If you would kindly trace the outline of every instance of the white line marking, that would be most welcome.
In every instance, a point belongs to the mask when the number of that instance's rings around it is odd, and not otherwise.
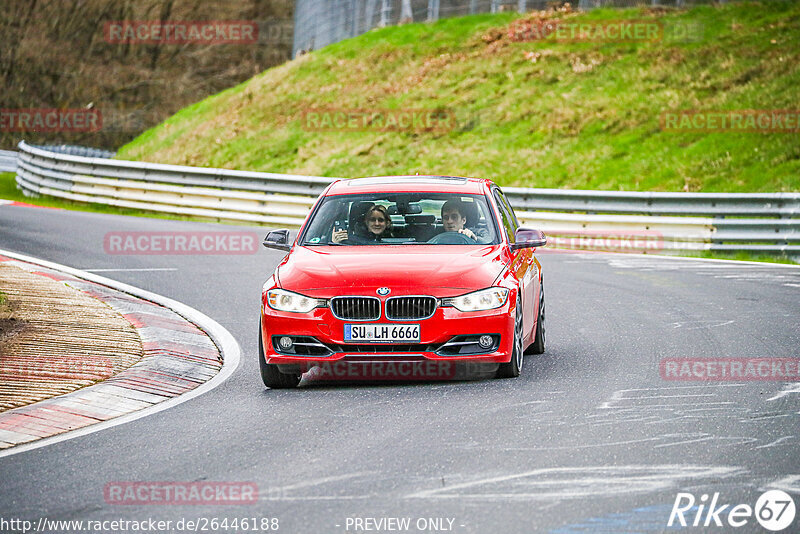
[[[800,393],[800,383],[793,383],[795,384],[790,384],[784,387],[782,391],[767,400],[767,401],[771,401],[776,400],[793,393]]]
[[[740,419],[740,423],[758,423],[765,420],[774,419],[785,417],[793,417],[793,414],[775,414],[773,415],[752,417],[744,419]]]
[[[491,409],[487,412],[494,412],[506,410],[510,408],[515,408],[539,404],[544,404],[549,401],[537,400],[534,401],[530,401],[518,403],[513,404]],[[544,412],[537,412],[537,414],[541,414]]]
[[[700,408],[686,409],[680,410],[683,412],[689,413],[705,411],[726,411],[729,409],[727,408],[722,407],[718,408]]]
[[[674,395],[660,395],[648,396],[632,397],[628,397],[622,398],[625,400],[632,400],[655,399],[678,398],[703,397],[712,397],[717,395],[713,393],[703,393],[701,394],[696,394]]]
[[[708,441],[714,439],[714,436],[705,435],[705,437],[699,438],[697,439],[681,441],[663,444],[655,446],[654,448],[663,448],[678,445]]]
[[[696,321],[690,321],[678,322],[672,323],[673,328],[683,328],[686,330],[692,330],[708,328],[713,328],[723,326],[734,323],[734,320],[698,320]],[[686,325],[695,323],[709,323],[707,324],[700,324],[696,326],[686,327]]]
[[[419,491],[406,496],[405,498],[426,498],[504,500],[520,500],[566,498],[584,498],[590,496],[640,492],[649,492],[667,489],[676,485],[680,480],[711,477],[720,478],[742,473],[742,468],[687,465],[632,465],[626,466],[547,468],[534,470],[521,473],[491,477],[445,487]],[[508,486],[509,492],[499,493],[465,493],[453,491],[503,483],[517,481],[515,485]],[[523,492],[512,493],[520,484],[524,485]],[[531,492],[524,492],[528,488],[541,491]]]
[[[92,273],[107,272],[139,272],[162,271],[177,271],[177,268],[99,268],[97,269],[83,269],[84,271]]]
[[[331,482],[341,481],[366,476],[375,475],[376,472],[367,471],[343,475],[330,476],[314,480],[301,482],[285,486],[270,488],[267,492],[263,492],[259,500],[264,501],[300,501],[323,500],[338,500],[336,499],[348,500],[369,498],[375,496],[366,495],[348,496],[348,495],[294,496],[287,495],[287,493],[293,490],[322,485]]]
[[[594,427],[604,425],[618,425],[626,423],[641,422],[648,424],[655,424],[663,422],[664,420],[663,416],[659,415],[647,415],[649,416],[637,417],[619,417],[613,416],[611,419],[599,421],[592,421],[585,423],[572,423],[573,427],[590,425]]]
[[[76,277],[110,287],[169,308],[197,325],[209,335],[218,347],[224,359],[220,372],[211,379],[196,388],[178,396],[130,414],[94,424],[90,426],[13,447],[0,452],[0,458],[46,446],[86,435],[137,420],[180,404],[214,389],[228,379],[239,365],[241,350],[235,339],[226,329],[204,314],[178,301],[123,283],[56,263],[0,249],[0,255],[35,264],[48,268],[64,272]]]
[[[646,261],[649,259],[662,259],[672,261],[679,261],[716,264],[719,266],[726,264],[730,266],[747,266],[771,268],[800,268],[800,265],[784,264],[735,260],[716,259],[658,255],[647,254],[645,258],[630,258],[633,259],[638,259]],[[622,253],[606,253],[609,254],[614,254],[618,256],[630,256],[630,254]],[[706,265],[707,268],[713,265]]]
[[[518,451],[546,451],[567,450],[606,447],[622,445],[629,445],[654,441],[658,441],[663,439],[661,436],[631,440],[621,441],[606,443],[597,443],[582,445],[554,446],[555,447],[506,447],[502,448],[503,452]],[[467,449],[483,449],[496,450],[496,446],[481,446],[477,447],[463,447]]]
[[[611,403],[614,403],[618,401],[624,400],[625,397],[622,395],[627,391],[634,391],[632,390],[620,390],[613,392],[609,400],[606,401],[597,408],[600,409],[616,409],[616,406],[611,406]]]
[[[769,485],[770,488],[774,488],[781,489],[787,492],[792,493],[800,493],[800,475],[791,475],[784,478],[780,479]]]
[[[0,205],[4,205],[13,203],[15,201],[4,199],[0,199]]]
[[[795,437],[794,435],[790,435],[788,436],[784,436],[768,444],[755,447],[755,449],[759,449],[768,448],[775,446],[782,442],[791,438]]]
[[[647,405],[641,407],[643,408],[668,408],[679,409],[685,405],[679,404],[662,404],[658,405]],[[737,403],[730,401],[721,402],[702,403],[707,406],[714,405],[733,405]]]
[[[638,396],[628,397],[624,395],[627,392],[641,392],[654,391],[658,392],[665,391],[685,389],[699,389],[704,390],[709,387],[706,385],[693,385],[689,386],[675,386],[659,388],[643,388],[625,389],[614,391],[609,399],[601,404],[597,409],[604,410],[604,409],[621,410],[621,408],[612,404],[620,401],[644,399],[655,398],[663,398],[658,396]],[[647,406],[637,406],[633,408],[669,407],[679,407],[682,405],[651,405]],[[745,384],[715,384],[714,387],[741,387]],[[724,403],[703,403],[704,406]],[[690,397],[695,395],[687,394],[682,396]],[[712,396],[715,394],[701,394],[700,395]],[[735,404],[732,402],[723,404]]]
[[[266,498],[262,500],[271,501],[303,501],[326,500],[347,500],[370,499],[375,499],[376,495],[357,495],[353,496],[341,495],[333,495],[329,496],[324,495],[320,496],[309,496],[287,497],[282,497]]]

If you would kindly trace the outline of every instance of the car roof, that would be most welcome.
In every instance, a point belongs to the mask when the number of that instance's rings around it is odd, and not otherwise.
[[[472,194],[482,194],[492,185],[492,180],[474,178],[432,175],[414,175],[410,176],[389,176],[348,179],[334,182],[326,195],[337,195],[370,193],[386,191],[397,192],[434,192]]]

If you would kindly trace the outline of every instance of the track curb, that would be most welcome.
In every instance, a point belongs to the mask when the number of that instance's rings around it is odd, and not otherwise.
[[[6,446],[0,452],[1,457],[48,445],[135,420],[186,401],[218,386],[231,375],[239,364],[240,348],[230,333],[220,325],[202,313],[174,300],[100,276],[36,258],[0,249],[0,261],[7,261],[30,272],[58,280],[107,304],[129,321],[140,336],[145,355],[139,362],[104,381],[73,392],[0,413],[0,446]]]

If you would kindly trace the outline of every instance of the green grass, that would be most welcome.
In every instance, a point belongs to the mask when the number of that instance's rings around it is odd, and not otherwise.
[[[104,204],[75,202],[69,200],[42,196],[33,198],[25,196],[21,191],[16,188],[15,173],[0,173],[0,199],[10,200],[45,207],[87,212],[155,218],[178,220],[205,221],[209,219],[168,214],[103,205]]]
[[[717,259],[743,261],[771,263],[790,264],[795,265],[800,263],[800,262],[786,256],[778,256],[763,254],[754,254],[746,252],[740,252],[730,253],[705,251],[697,253],[680,253],[679,256],[686,257],[692,257],[710,259]]]
[[[13,316],[11,315],[12,310],[10,304],[6,295],[0,290],[0,321],[4,321],[9,319]],[[2,338],[2,328],[0,328],[0,338]]]
[[[666,110],[797,109],[800,98],[800,3],[771,1],[695,7],[689,10],[607,9],[556,16],[576,21],[658,19],[667,29],[692,25],[703,30],[698,40],[685,41],[669,36],[658,42],[602,43],[511,42],[505,31],[514,20],[531,17],[512,13],[486,14],[378,29],[335,44],[258,75],[244,83],[192,105],[120,149],[118,158],[180,164],[339,177],[424,173],[489,177],[504,186],[618,190],[734,192],[800,191],[800,146],[797,133],[674,133],[660,130],[659,117]],[[456,115],[458,127],[447,132],[319,132],[302,127],[303,112],[321,108],[380,110],[394,109],[445,110]]]

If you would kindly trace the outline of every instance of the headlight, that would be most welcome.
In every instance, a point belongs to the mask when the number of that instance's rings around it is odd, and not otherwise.
[[[323,299],[318,299],[280,289],[273,289],[267,292],[267,301],[270,307],[276,310],[300,313],[306,313],[318,307],[325,307],[327,302]]]
[[[451,306],[463,312],[487,310],[500,307],[505,304],[508,296],[509,290],[505,288],[496,287],[492,287],[456,297],[442,299],[442,306]]]

